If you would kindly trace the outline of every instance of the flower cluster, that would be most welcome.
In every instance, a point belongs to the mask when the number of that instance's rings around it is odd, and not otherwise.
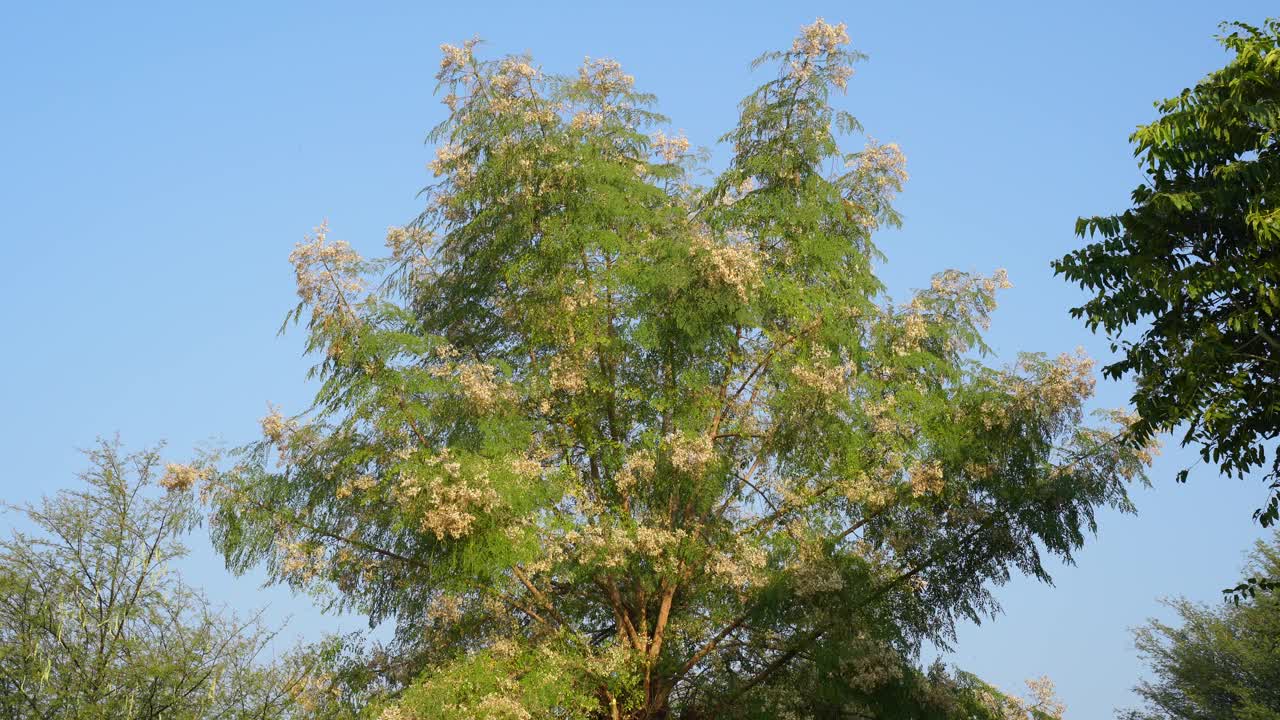
[[[888,394],[881,398],[869,399],[863,404],[864,412],[871,424],[872,430],[878,434],[889,435],[896,434],[902,431],[903,425],[898,415],[897,400],[893,394]]]
[[[552,359],[550,370],[550,383],[552,390],[569,394],[577,394],[586,389],[586,378],[584,368],[580,362],[558,355]]]
[[[464,477],[461,464],[453,459],[447,448],[438,455],[431,457],[426,463],[432,471],[423,473],[406,472],[394,490],[395,497],[406,510],[420,509],[420,528],[433,534],[441,541],[447,538],[458,539],[469,534],[480,514],[491,511],[498,505],[499,497],[489,480],[488,473],[482,470]]]
[[[425,253],[434,238],[430,232],[414,227],[395,226],[388,229],[386,236],[385,244],[395,260],[402,260],[414,253]]]
[[[983,284],[984,293],[993,294],[998,290],[1009,289],[1013,287],[1009,279],[1007,271],[1002,268],[998,268],[990,278],[984,279]]]
[[[623,72],[620,63],[612,59],[602,58],[593,60],[587,56],[579,70],[580,81],[600,95],[628,92],[634,84],[634,77]]]
[[[960,313],[973,325],[985,330],[990,327],[990,314],[996,307],[995,296],[997,291],[1012,288],[1006,270],[998,269],[990,276],[986,277],[954,270],[947,270],[934,276],[928,291],[917,294],[912,303],[912,308],[922,312],[928,305],[937,305],[937,300],[942,302],[942,312]]]
[[[851,42],[844,23],[832,25],[819,18],[813,24],[803,27],[801,33],[794,41],[791,49],[789,65],[790,75],[799,83],[803,83],[809,79],[820,62],[827,60],[826,75],[835,86],[843,90],[853,73],[853,69],[844,58],[839,57],[832,62],[832,56],[838,56],[843,52],[841,48]]]
[[[284,417],[277,406],[268,403],[268,414],[260,420],[261,429],[264,437],[274,445],[283,445],[287,440],[288,436],[296,430],[297,424],[293,419]]]
[[[510,57],[503,60],[499,66],[498,72],[493,77],[491,82],[495,90],[506,95],[515,94],[518,88],[531,82],[540,74],[525,58]]]
[[[159,485],[167,491],[172,492],[186,492],[207,475],[206,470],[183,464],[169,463],[166,467],[165,472],[159,481]]]
[[[657,131],[651,139],[651,150],[669,164],[676,163],[688,153],[691,146],[690,141],[682,134],[675,136],[668,136],[661,131]]]
[[[801,597],[834,592],[843,588],[845,582],[839,568],[819,551],[806,547],[801,551],[801,555],[791,567],[791,571],[795,593]]]
[[[1094,391],[1097,382],[1093,375],[1094,361],[1088,357],[1083,348],[1077,348],[1075,354],[1062,353],[1050,364],[1037,383],[1024,383],[1017,385],[1018,398],[1024,406],[1029,406],[1037,402],[1042,404],[1055,413],[1067,409],[1078,408]]]
[[[1028,720],[1034,718],[1048,718],[1052,720],[1061,720],[1066,710],[1065,705],[1056,698],[1054,684],[1047,676],[1025,681],[1032,695],[1032,700],[1028,701],[1014,696],[1002,694],[998,696],[990,691],[984,691],[979,698],[987,708],[1003,720]]]
[[[494,366],[482,363],[461,363],[457,369],[457,379],[462,389],[464,397],[478,410],[483,412],[492,410],[498,402],[505,394],[497,379],[497,371]]]
[[[297,539],[291,531],[286,530],[279,533],[275,547],[278,572],[291,583],[298,585],[305,585],[311,582],[320,574],[325,558],[325,548],[315,543]]]
[[[806,56],[815,56],[837,52],[842,45],[846,45],[851,42],[847,29],[846,23],[831,25],[822,18],[817,18],[814,23],[802,27],[800,35],[794,40],[792,48],[793,53]]]
[[[708,571],[729,586],[742,589],[758,586],[764,579],[764,571],[768,557],[766,552],[761,547],[740,538],[734,547],[715,553],[708,566]]]
[[[463,614],[462,600],[456,595],[449,593],[441,593],[432,600],[426,612],[428,622],[438,625],[444,625],[455,623],[462,618]]]
[[[463,68],[473,62],[473,51],[478,42],[477,38],[465,42],[462,47],[445,44],[440,45],[442,56],[439,75],[441,79],[451,71]]]
[[[674,569],[677,564],[677,550],[688,538],[688,533],[683,529],[671,530],[666,528],[642,525],[630,530],[592,524],[584,527],[581,532],[571,531],[564,536],[564,541],[572,547],[581,562],[612,570],[623,569],[631,560],[639,560],[658,570],[666,571]]]
[[[940,464],[936,462],[926,462],[913,467],[910,473],[910,490],[913,497],[920,497],[925,495],[940,493],[944,486],[944,477],[943,470]]]
[[[436,147],[436,158],[428,165],[435,176],[441,176],[452,170],[463,170],[460,160],[464,157],[464,150],[458,145],[447,143]]]
[[[759,256],[753,247],[745,241],[733,243],[717,243],[708,234],[699,231],[692,234],[691,252],[696,255],[705,259],[706,270],[713,281],[732,289],[741,302],[746,302],[752,289],[759,285],[761,273]]]
[[[881,191],[887,199],[892,199],[894,191],[899,190],[909,178],[906,168],[906,158],[900,147],[895,143],[881,144],[873,138],[869,138],[863,151],[857,155],[853,165],[861,176],[875,188]]]
[[[313,235],[296,245],[289,258],[295,269],[298,296],[303,303],[313,308],[313,319],[336,314],[349,315],[352,311],[348,296],[362,291],[364,287],[362,276],[364,265],[363,259],[345,241],[327,242],[327,225],[323,224],[314,230]]]
[[[578,130],[595,130],[600,128],[603,124],[605,119],[602,113],[595,111],[584,110],[575,114],[571,121],[571,127]]]
[[[287,692],[295,703],[308,713],[314,713],[326,704],[332,698],[340,697],[341,688],[334,683],[334,677],[324,673],[317,673],[308,675],[289,685]]]
[[[643,450],[629,455],[614,477],[615,485],[619,493],[628,493],[640,483],[652,477],[656,467],[656,457],[651,451]]]
[[[891,483],[887,482],[883,474],[896,474],[897,468],[893,463],[891,458],[891,463],[880,467],[884,470],[891,470],[892,473],[879,472],[875,476],[861,471],[852,474],[839,485],[843,495],[851,501],[861,506],[869,512],[873,512],[890,504],[895,498],[895,492]]]
[[[664,438],[664,442],[668,449],[670,460],[675,469],[690,476],[700,476],[716,456],[711,437],[704,435],[691,436],[681,433],[671,433]]]
[[[801,385],[822,395],[830,397],[847,388],[848,379],[856,372],[856,364],[852,361],[835,364],[830,363],[831,353],[824,347],[818,347],[811,354],[811,361],[807,363],[798,362],[790,368],[790,372]]]
[[[905,355],[919,349],[922,342],[927,338],[928,328],[924,318],[918,312],[909,312],[902,317],[900,332],[893,342],[893,350],[898,355]]]
[[[350,497],[357,492],[366,492],[376,486],[377,481],[373,476],[362,474],[338,487],[335,493],[339,499],[345,499]]]
[[[416,716],[412,712],[405,710],[400,705],[392,705],[382,710],[378,717],[378,720],[416,720]]]

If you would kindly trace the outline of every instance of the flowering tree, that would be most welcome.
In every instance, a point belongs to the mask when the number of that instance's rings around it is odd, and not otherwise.
[[[1142,475],[1148,451],[1115,442],[1119,429],[1082,425],[1082,406],[1093,390],[1090,361],[1078,355],[1023,355],[1011,368],[986,367],[981,335],[1005,278],[945,271],[903,305],[889,302],[874,274],[873,231],[898,221],[890,202],[906,178],[903,155],[892,143],[845,153],[837,139],[860,126],[828,101],[853,73],[846,28],[817,21],[788,50],[762,56],[778,73],[742,102],[730,165],[708,185],[692,182],[698,160],[687,139],[650,130],[664,121],[616,62],[588,59],[574,77],[547,76],[526,57],[479,59],[473,42],[445,47],[439,78],[450,115],[432,136],[440,143],[426,212],[388,234],[389,259],[367,262],[321,229],[293,253],[301,302],[292,317],[306,324],[322,385],[311,413],[290,419],[275,411],[263,421],[264,437],[234,469],[210,476],[214,539],[236,569],[264,562],[272,577],[295,586],[328,588],[335,603],[396,624],[396,639],[377,659],[395,699],[378,706],[384,718],[672,717],[822,715],[854,707],[871,714],[959,707],[964,682],[914,667],[921,642],[946,643],[956,620],[994,610],[990,587],[1018,571],[1044,577],[1043,553],[1070,559],[1101,505],[1128,508],[1124,482]]]

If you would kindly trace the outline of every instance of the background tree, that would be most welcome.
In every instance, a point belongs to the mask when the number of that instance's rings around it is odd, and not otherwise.
[[[103,442],[88,454],[91,468],[82,475],[86,488],[65,491],[34,506],[16,508],[35,532],[18,532],[0,544],[0,714],[7,718],[145,720],[288,717],[299,701],[317,693],[314,658],[297,657],[274,667],[256,661],[271,636],[253,619],[243,621],[215,611],[201,594],[180,580],[170,565],[186,553],[179,540],[197,521],[189,488],[202,471],[188,466],[169,465],[162,475],[155,451],[123,455],[115,442]],[[167,491],[157,494],[157,483]]]
[[[1142,475],[1148,452],[1117,441],[1128,419],[1109,429],[1082,424],[1082,408],[1093,389],[1090,362],[1079,356],[1024,355],[1010,368],[985,367],[981,335],[1005,278],[945,271],[903,305],[891,302],[873,273],[875,228],[898,220],[889,202],[907,177],[899,148],[870,141],[858,153],[842,150],[837,139],[858,123],[828,102],[853,74],[845,27],[817,21],[786,50],[760,58],[778,73],[742,103],[730,165],[706,186],[692,182],[698,159],[686,138],[648,130],[664,120],[616,62],[589,59],[573,77],[548,76],[523,56],[481,60],[470,43],[445,47],[439,78],[450,116],[432,135],[440,142],[427,211],[414,223],[388,232],[391,258],[370,263],[321,229],[293,252],[301,301],[293,317],[306,322],[322,385],[311,413],[291,419],[274,410],[263,422],[264,440],[208,483],[215,541],[236,569],[263,562],[276,580],[328,592],[336,605],[395,622],[396,636],[377,661],[395,694],[377,706],[383,718],[732,717],[938,715],[928,693],[962,686],[915,668],[921,642],[947,643],[957,618],[984,616],[996,607],[989,589],[1019,571],[1046,578],[1043,553],[1070,560],[1101,505],[1128,509],[1125,481]]]
[[[1075,232],[1082,237],[1098,235],[1101,239],[1054,262],[1055,270],[1095,295],[1072,313],[1095,330],[1102,328],[1125,355],[1103,369],[1113,379],[1132,373],[1136,384],[1133,401],[1140,418],[1134,429],[1139,440],[1186,425],[1182,443],[1198,445],[1204,460],[1237,477],[1263,467],[1272,492],[1255,516],[1266,527],[1280,518],[1280,459],[1275,443],[1280,427],[1280,21],[1268,20],[1261,28],[1238,23],[1224,25],[1223,46],[1235,54],[1229,63],[1181,94],[1156,104],[1161,117],[1130,136],[1147,178],[1132,192],[1133,207],[1118,215],[1079,219]]]
[[[1153,620],[1135,633],[1136,645],[1149,663],[1154,680],[1141,682],[1135,689],[1147,706],[1123,714],[1131,720],[1274,720],[1280,717],[1280,595],[1263,591],[1238,604],[1226,603],[1210,606],[1179,599],[1166,603],[1179,614],[1180,624],[1175,627]],[[1280,533],[1270,543],[1258,542],[1247,572],[1255,576],[1280,577]]]

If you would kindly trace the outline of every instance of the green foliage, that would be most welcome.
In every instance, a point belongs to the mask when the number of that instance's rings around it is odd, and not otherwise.
[[[921,643],[947,644],[957,619],[982,617],[996,609],[990,588],[1020,571],[1047,579],[1045,553],[1070,561],[1103,505],[1129,509],[1125,482],[1142,477],[1149,449],[1119,442],[1129,419],[1113,414],[1091,427],[1082,414],[1094,386],[1087,358],[1027,354],[1011,367],[986,367],[982,334],[1006,278],[945,271],[904,304],[888,299],[874,273],[876,228],[898,220],[890,202],[907,177],[899,148],[872,142],[852,153],[841,144],[858,123],[830,105],[856,61],[843,27],[817,21],[787,51],[762,57],[778,73],[742,103],[729,167],[705,185],[692,180],[703,169],[688,140],[652,130],[664,120],[616,63],[591,59],[572,77],[546,75],[525,57],[481,60],[471,44],[447,46],[438,79],[451,115],[431,136],[440,143],[423,216],[388,233],[389,259],[366,261],[322,229],[293,253],[301,302],[290,318],[306,324],[321,386],[312,411],[291,419],[274,410],[263,422],[264,438],[207,483],[214,539],[234,569],[263,563],[274,579],[324,594],[336,605],[395,623],[394,642],[375,651],[388,697],[368,711],[385,717],[591,717],[832,716],[846,707],[929,708],[961,691],[915,668]]]
[[[1280,595],[1262,590],[1243,602],[1207,606],[1180,599],[1166,603],[1179,615],[1180,625],[1169,625],[1153,620],[1135,633],[1136,645],[1151,666],[1152,680],[1140,683],[1135,689],[1145,702],[1145,708],[1132,710],[1122,715],[1131,720],[1236,720],[1274,720],[1280,717]],[[1258,542],[1249,570],[1257,576],[1280,577],[1280,533],[1269,543]]]
[[[1235,57],[1182,94],[1155,104],[1161,117],[1131,135],[1147,178],[1132,193],[1133,207],[1118,215],[1080,219],[1076,232],[1099,240],[1055,262],[1055,270],[1095,295],[1072,314],[1085,318],[1091,329],[1102,328],[1125,355],[1103,371],[1115,379],[1132,372],[1137,385],[1132,399],[1141,418],[1134,432],[1139,441],[1186,424],[1183,444],[1197,444],[1205,461],[1217,465],[1223,473],[1240,475],[1262,467],[1274,493],[1254,515],[1266,527],[1280,519],[1280,458],[1273,444],[1280,427],[1280,20],[1269,20],[1261,27],[1230,23],[1220,41]]]
[[[91,468],[81,476],[86,486],[17,510],[35,528],[35,533],[15,532],[11,539],[0,542],[0,715],[7,718],[70,718],[79,720],[191,720],[210,718],[292,717],[304,684],[313,677],[315,665],[298,655],[274,666],[257,662],[256,657],[272,637],[253,619],[244,621],[216,612],[198,592],[181,582],[170,565],[187,553],[179,541],[198,519],[187,486],[201,471],[171,464],[160,479],[156,452],[123,455],[115,442],[103,442],[88,454]],[[155,492],[156,481],[170,490],[161,496]]]

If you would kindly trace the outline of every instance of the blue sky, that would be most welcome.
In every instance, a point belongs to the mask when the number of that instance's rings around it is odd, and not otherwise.
[[[311,228],[327,217],[334,236],[376,253],[386,228],[414,217],[432,153],[422,140],[444,111],[432,94],[440,44],[482,35],[491,54],[528,51],[549,71],[572,71],[585,55],[616,57],[695,143],[708,146],[717,165],[727,156],[714,140],[734,124],[736,102],[762,80],[747,65],[759,52],[787,45],[799,27],[819,16],[848,23],[856,47],[870,55],[838,103],[858,116],[873,137],[903,146],[912,178],[900,202],[906,225],[877,239],[889,259],[881,274],[900,297],[946,267],[987,272],[1005,266],[1013,279],[989,338],[1002,361],[1023,349],[1058,353],[1082,346],[1103,360],[1109,348],[1067,315],[1082,295],[1052,275],[1048,262],[1079,244],[1071,232],[1076,216],[1121,210],[1140,177],[1126,138],[1135,125],[1153,119],[1152,101],[1176,93],[1227,59],[1212,37],[1222,19],[1261,21],[1269,9],[1264,2],[1114,2],[933,4],[792,1],[787,3],[239,3],[6,3],[0,22],[0,256],[10,300],[0,305],[0,395],[6,403],[0,440],[0,499],[19,502],[70,485],[84,461],[75,450],[116,431],[133,447],[164,441],[175,460],[208,441],[236,444],[253,438],[268,401],[299,411],[310,398],[299,334],[275,337],[284,314],[294,303],[288,252]],[[1201,465],[1183,487],[1170,478],[1194,456],[1169,446],[1156,467],[1154,490],[1136,490],[1139,516],[1101,515],[1099,534],[1050,587],[1019,578],[998,591],[1005,613],[980,627],[964,626],[950,661],[1010,690],[1045,672],[1054,678],[1073,718],[1103,717],[1132,700],[1129,689],[1142,673],[1127,629],[1163,612],[1157,597],[1180,594],[1211,601],[1236,578],[1244,551],[1262,533],[1248,518],[1265,494],[1260,484],[1222,479]],[[360,626],[357,619],[321,616],[306,599],[227,575],[199,535],[187,576],[220,600],[246,610],[269,602],[272,617],[294,616],[289,632],[305,635]],[[1099,406],[1121,406],[1128,394],[1124,383],[1099,383]]]

